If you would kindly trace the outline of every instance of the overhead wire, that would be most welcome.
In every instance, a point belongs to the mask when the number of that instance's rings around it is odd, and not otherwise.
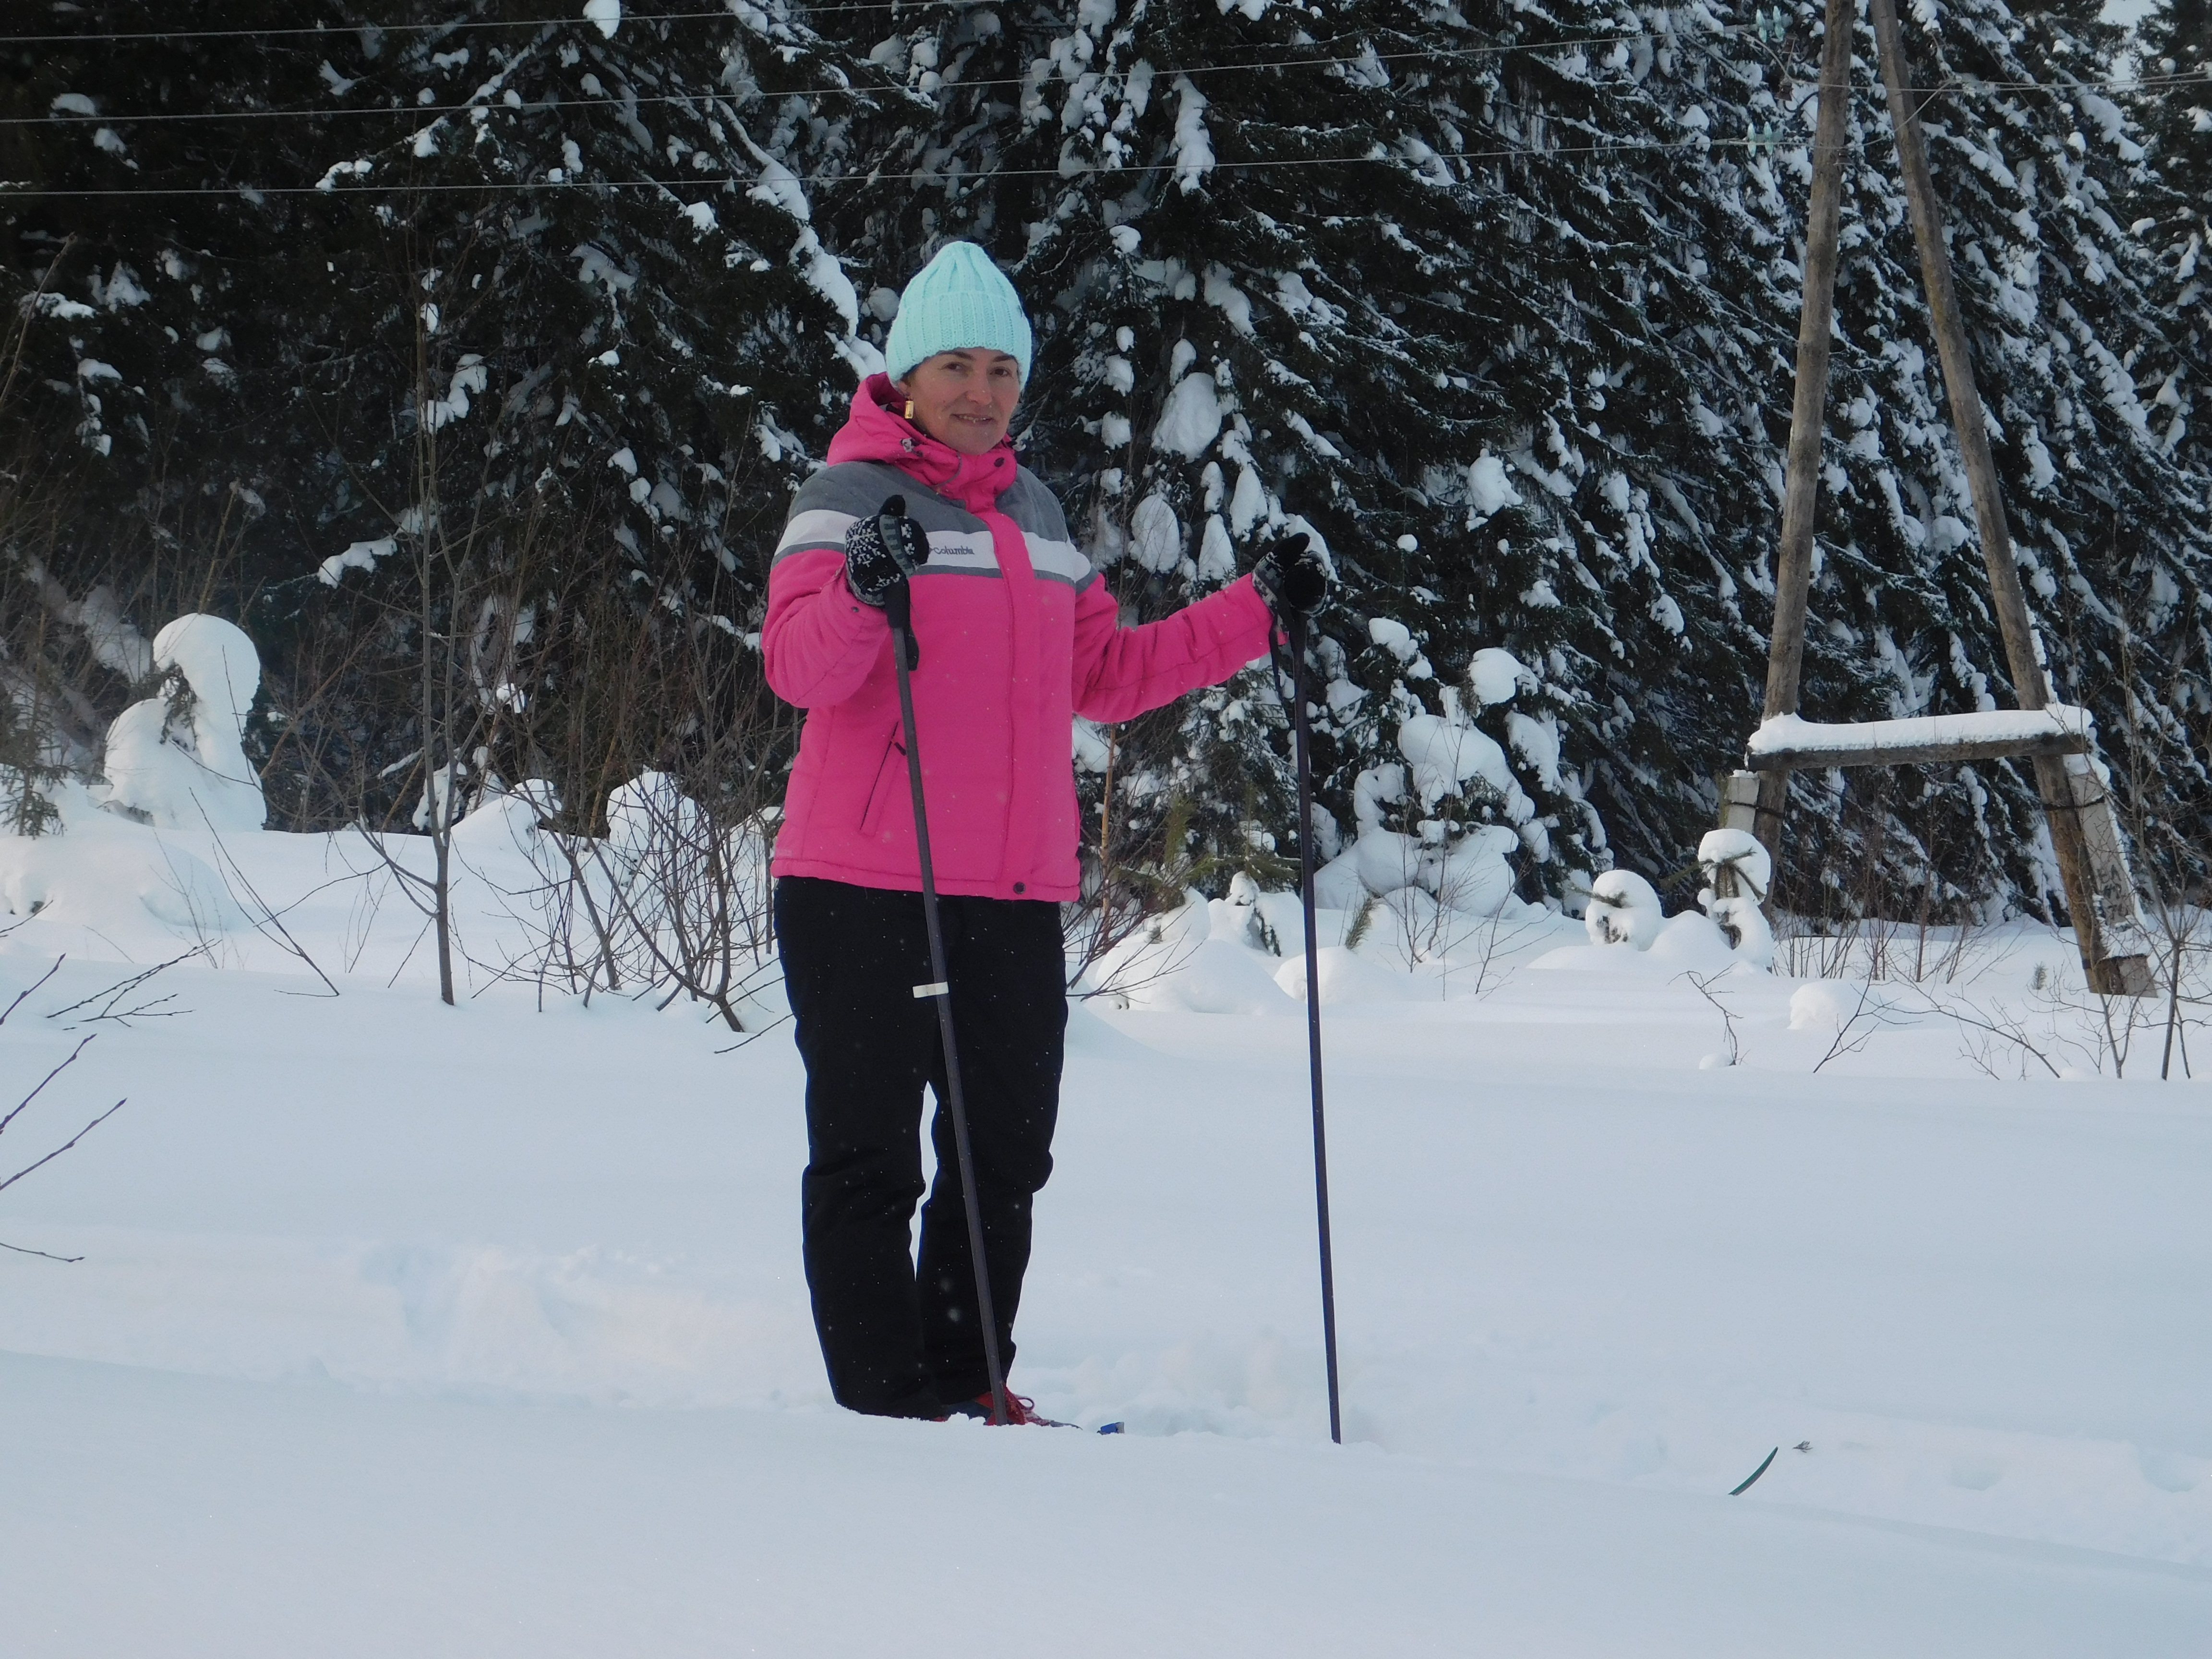
[[[511,102],[481,100],[441,106],[409,105],[255,111],[170,112],[145,114],[58,114],[0,118],[0,127],[54,124],[115,125],[141,123],[283,118],[323,119],[339,115],[407,116],[435,123],[457,115],[538,112],[563,108],[617,108],[718,102],[723,94],[711,91],[599,99],[568,99]],[[1370,47],[1355,55],[1304,57],[1153,70],[1154,76],[1176,76],[1301,68],[1354,67],[1370,64],[1577,51],[1655,39],[1649,30],[1630,34],[1415,52],[1376,52]],[[71,196],[225,196],[245,193],[240,186],[118,186],[57,191],[25,190],[12,181],[0,180],[0,196],[18,199]],[[684,180],[548,180],[465,185],[347,186],[346,193],[412,189],[436,191],[556,189],[577,187],[670,189]],[[942,170],[896,173],[817,175],[799,180],[805,185],[844,184],[860,179],[885,182],[923,182],[947,179]],[[912,91],[912,88],[842,82],[812,88],[777,88],[776,96]],[[1344,165],[1394,158],[1364,155],[1340,158],[1290,158],[1215,165],[1243,167]],[[1486,160],[1528,154],[1581,153],[1652,147],[1646,144],[1613,143],[1565,150],[1449,153],[1451,159]],[[339,194],[335,185],[252,187],[259,195]],[[1030,85],[1034,76],[947,82],[963,89]],[[995,169],[965,178],[1050,176],[1060,169]],[[1748,33],[1750,29],[1726,27],[1706,34]],[[1706,143],[1742,142],[1772,149],[1762,140],[1714,141]],[[735,16],[724,11],[682,16]],[[1700,141],[1694,137],[1673,148],[1690,147]],[[1136,66],[1117,66],[1125,76]]]
[[[0,127],[57,125],[103,125],[372,117],[425,118],[503,109],[537,111],[692,103],[720,96],[714,91],[600,98],[547,99],[507,105],[475,100],[446,104],[391,104],[220,110],[78,112],[55,111],[39,115],[0,117]],[[1564,40],[1331,56],[1264,58],[1245,62],[1152,68],[1153,76],[1182,77],[1303,68],[1346,68],[1376,64],[1576,52],[1657,39],[1648,32]],[[2064,82],[1994,81],[1972,76],[1904,90],[1930,96],[2011,91],[2141,92],[2200,85],[2212,92],[2212,67],[2200,72]],[[841,81],[809,86],[775,88],[776,97],[885,92],[928,95],[910,84]],[[943,82],[941,89],[975,90],[1042,83],[1033,75]],[[1130,63],[1097,70],[1079,67],[1073,77],[1057,64],[1062,78],[1130,74],[1138,65]],[[1709,31],[1679,44],[1693,50],[1706,39],[1751,33],[1737,27]],[[733,16],[728,12],[681,16]]]
[[[1648,39],[1649,35],[1625,35],[1556,42],[1388,52],[1364,52],[1352,56],[1314,56],[1152,69],[1155,79],[1293,68],[1346,67],[1379,63],[1571,51]],[[341,115],[441,115],[503,106],[471,101],[448,105],[389,105],[368,106],[295,106],[283,109],[38,115],[0,117],[0,125],[240,119],[289,117],[322,118]],[[686,102],[718,94],[708,93],[691,94],[654,94],[626,99],[547,100],[519,106],[526,110],[635,103],[640,105]],[[894,83],[874,84],[846,81],[814,86],[775,88],[776,96],[871,92],[916,92],[916,88]],[[1036,77],[1026,75],[943,82],[945,88],[981,89],[1030,84]],[[1136,64],[1115,66],[1125,77]],[[1109,71],[1081,70],[1079,74],[1104,74]]]
[[[379,34],[441,33],[500,28],[520,29],[568,25],[581,29],[604,28],[596,21],[576,12],[555,16],[331,27],[318,26],[245,29],[172,29],[0,35],[0,46],[247,38],[310,37],[340,40],[372,29]],[[751,26],[751,21],[732,8],[661,14],[628,13],[617,26],[696,21],[733,21]],[[769,18],[770,21],[804,25],[805,17],[825,14],[899,10],[898,0],[866,0],[861,3],[808,4],[800,18]],[[1757,25],[1718,25],[1699,31],[1703,38],[1765,33]],[[1652,30],[1591,38],[1580,44],[1602,44],[1656,38]],[[1063,27],[1080,27],[1060,19]],[[751,7],[765,15],[766,6]]]
[[[349,26],[301,26],[239,29],[174,29],[0,34],[0,46],[38,46],[227,39],[319,38],[339,40],[372,31],[380,35],[531,29],[560,26],[604,32],[604,26],[578,11],[551,16],[496,19],[459,19],[422,23],[369,23]],[[1674,38],[1686,46],[1699,40],[1749,35],[1770,38],[1757,23],[1746,25],[1720,25],[1698,30],[1692,39],[1645,30],[1541,44],[1526,42],[1431,53],[1378,54],[1384,61],[1395,57],[1471,55],[1571,49]],[[2212,67],[2197,74],[2127,77],[2075,82],[1999,82],[1974,83],[1989,89],[2063,90],[2078,87],[2123,91],[2171,82],[2212,80]],[[658,14],[629,13],[619,19],[617,27],[690,21],[732,21],[757,27],[732,6],[718,9]],[[768,17],[769,21],[805,27],[806,19],[817,15],[899,10],[898,0],[861,0],[857,3],[807,4],[798,17]],[[1209,72],[1217,68],[1274,67],[1270,64],[1158,70],[1164,75]],[[1284,60],[1287,63],[1364,61],[1364,59]],[[767,17],[765,4],[750,7]]]
[[[691,179],[550,179],[472,183],[322,185],[125,186],[58,190],[21,189],[14,181],[0,180],[0,199],[135,196],[252,198],[271,196],[318,195],[336,198],[383,194],[629,189],[665,190],[672,194],[686,185],[718,186],[741,181],[733,175],[698,175]],[[1473,151],[1435,152],[1435,160],[1451,161],[1521,160],[1632,150],[1662,152],[1694,149],[1770,149],[1765,139],[1713,138],[1700,135],[1678,141],[1607,143]],[[927,169],[889,173],[876,171],[794,175],[797,183],[815,187],[877,183],[927,182],[961,184],[994,179],[1068,176],[1055,167],[978,169],[969,173]],[[1201,171],[1275,169],[1387,163],[1417,166],[1419,162],[1400,152],[1356,155],[1215,161]],[[1176,161],[1165,161],[1092,170],[1100,173],[1137,173],[1176,170]]]
[[[0,126],[289,118],[322,119],[349,115],[404,116],[440,124],[453,116],[540,113],[550,110],[708,104],[728,100],[719,90],[579,99],[273,109],[0,117]],[[734,183],[732,175],[701,175],[692,179],[551,179],[461,184],[336,185],[330,178],[313,185],[120,186],[48,190],[23,187],[30,181],[0,180],[0,198],[272,196],[600,189],[676,190],[683,185]],[[1155,69],[1153,76],[1182,76],[1303,68],[1338,68],[1395,62],[1569,52],[1671,39],[1647,31],[1557,41],[1337,56],[1314,56]],[[1812,149],[1811,144],[1784,146],[1778,133],[1769,131],[1732,139],[1696,134],[1679,141],[1615,141],[1584,145],[1435,153],[1438,161],[1474,161],[1638,150],[1661,152],[1692,149]],[[1961,81],[1907,90],[1937,96],[1954,92],[2111,90],[2212,82],[2211,69],[2204,73],[2069,82]],[[962,174],[940,169],[812,174],[797,181],[817,188],[863,182],[964,182],[986,179],[1056,176],[1061,168],[991,168]],[[211,38],[250,34],[345,35],[353,31],[301,27],[264,31],[151,31],[142,34],[0,36],[0,42]],[[1212,164],[1216,169],[1261,169],[1413,161],[1402,154],[1370,154],[1346,156],[1261,159]],[[594,23],[578,15],[542,19],[464,20],[452,23],[378,26],[388,33]],[[776,88],[775,96],[915,92],[908,85],[841,82],[813,87]],[[1693,51],[1710,40],[1759,33],[1754,26],[1722,26],[1672,43]],[[727,9],[635,17],[636,22],[745,19]],[[944,82],[946,88],[976,89],[1032,84],[1036,76]],[[812,7],[809,12],[885,9],[883,3]],[[1134,64],[1095,71],[1079,67],[1075,76],[1132,72]],[[1171,165],[1164,161],[1098,171],[1154,172]]]
[[[586,28],[600,28],[597,21],[575,11],[556,17],[508,19],[465,19],[425,23],[374,23],[345,26],[301,26],[246,29],[176,29],[0,35],[0,45],[58,46],[87,42],[318,36],[339,40],[370,29],[380,34],[441,33],[499,28],[533,28],[567,23]],[[618,25],[714,20],[747,21],[734,9],[660,14],[630,13],[619,19]],[[807,15],[896,9],[896,0],[874,0],[871,3],[805,6]]]
[[[718,188],[739,182],[740,175],[702,173],[666,179],[549,178],[455,184],[337,184],[333,175],[356,164],[340,161],[322,183],[293,185],[111,186],[50,190],[28,187],[31,182],[0,179],[0,199],[139,197],[239,197],[492,192],[589,190]],[[1211,161],[1206,171],[1260,170],[1395,162],[1418,168],[1424,160],[1468,162],[1628,152],[1668,153],[1685,150],[1742,149],[1756,154],[1814,153],[1814,143],[1790,144],[1778,132],[1754,132],[1735,138],[1695,133],[1679,140],[1619,140],[1578,145],[1521,146],[1479,151],[1432,149],[1426,159],[1396,149],[1340,156],[1268,158]],[[936,183],[956,185],[994,179],[1066,176],[1062,167],[1054,167],[848,171],[793,175],[794,182],[811,189],[878,183]],[[1163,161],[1094,167],[1091,171],[1135,174],[1175,169],[1176,162]],[[545,105],[466,105],[463,109],[526,114]],[[635,102],[714,101],[708,94]],[[604,100],[626,108],[627,100]]]

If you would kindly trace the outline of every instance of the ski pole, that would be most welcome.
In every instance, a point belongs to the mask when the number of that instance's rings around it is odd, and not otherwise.
[[[1322,1302],[1331,1438],[1340,1445],[1342,1436],[1323,1097],[1323,1079],[1318,994],[1312,797],[1309,726],[1304,680],[1305,617],[1294,612],[1288,620],[1293,707],[1294,754],[1298,792],[1301,886]]]
[[[933,983],[914,988],[914,995],[935,1000],[947,1083],[945,1107],[951,1117],[991,1393],[993,1425],[1003,1425],[1008,1421],[1006,1388],[999,1346],[978,1195],[965,1110],[931,851],[910,674],[919,665],[919,645],[913,630],[909,579],[903,574],[886,594],[885,611],[892,632],[893,654],[915,817],[924,911]],[[894,496],[884,504],[880,526],[886,547],[902,546],[902,532],[891,521],[905,519],[904,498]]]

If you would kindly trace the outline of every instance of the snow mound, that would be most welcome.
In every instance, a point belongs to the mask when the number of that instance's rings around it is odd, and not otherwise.
[[[1788,1026],[1790,1030],[1824,1033],[1837,1032],[1858,1022],[1873,1019],[1887,1028],[1917,1023],[1911,999],[1881,985],[1864,981],[1818,980],[1799,986],[1792,994],[1789,1006]]]
[[[250,924],[222,876],[207,861],[151,829],[94,812],[60,833],[33,837],[0,836],[0,913],[18,917],[38,916],[133,958],[174,956],[180,944],[206,944]]]
[[[532,779],[514,789],[489,793],[459,819],[452,830],[456,846],[490,851],[507,848],[527,850],[543,820],[559,811],[558,796],[546,781]]]
[[[1736,963],[1729,939],[1712,919],[1700,912],[1686,911],[1661,923],[1647,951],[1651,961],[1671,963],[1681,969],[1702,973],[1723,971]]]
[[[1435,996],[1409,975],[1384,969],[1364,960],[1352,948],[1322,945],[1316,954],[1321,1005],[1399,1001]],[[1274,981],[1282,992],[1303,1003],[1305,994],[1305,970],[1303,957],[1285,962],[1275,972]]]
[[[1105,951],[1082,975],[1078,989],[1124,1009],[1241,1014],[1287,1012],[1287,1006],[1270,975],[1273,959],[1241,942],[1243,917],[1237,915],[1233,925],[1240,931],[1227,937],[1213,937],[1212,914],[1216,904],[1192,889],[1178,909],[1153,918]],[[1223,909],[1239,909],[1223,902]]]
[[[1355,869],[1367,892],[1380,897],[1421,883],[1421,844],[1413,837],[1376,825],[1364,825],[1352,852]]]
[[[1639,951],[1650,949],[1659,932],[1664,916],[1660,899],[1648,881],[1632,872],[1616,870],[1600,874],[1591,885],[1589,903],[1584,919],[1589,939],[1596,945],[1627,945]]]
[[[1269,970],[1272,960],[1227,938],[1206,938],[1200,941],[1177,963],[1174,970],[1131,986],[1122,994],[1131,1009],[1219,1014],[1264,1015],[1290,1013],[1291,1006]]]
[[[1360,854],[1356,845],[1325,864],[1315,872],[1315,894],[1318,908],[1356,912],[1370,894],[1361,872]]]

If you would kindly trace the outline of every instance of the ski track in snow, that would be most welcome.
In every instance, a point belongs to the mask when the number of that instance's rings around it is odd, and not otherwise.
[[[1051,1416],[1129,1425],[1122,1441],[866,1423],[829,1405],[798,1267],[800,1072],[783,1026],[738,1051],[691,1011],[472,982],[461,1008],[438,1005],[417,916],[365,901],[361,850],[341,838],[119,834],[0,843],[0,890],[38,890],[46,908],[0,941],[0,1006],[65,951],[70,959],[0,1030],[3,1108],[94,1029],[100,1036],[0,1143],[4,1176],[122,1094],[131,1103],[72,1152],[0,1197],[0,1241],[85,1261],[0,1255],[0,1395],[18,1429],[0,1451],[0,1559],[33,1653],[746,1651],[972,1650],[927,1617],[976,1617],[1065,1652],[1468,1652],[1469,1634],[1524,1652],[2188,1652],[2212,1620],[2212,1332],[2202,1315],[2212,1119],[2201,1084],[1996,1081],[1967,1063],[1955,1024],[1895,1006],[1863,1048],[1813,1070],[1859,1005],[1858,984],[1729,975],[1742,1063],[1713,1069],[1722,1016],[1660,953],[1584,946],[1579,924],[1523,928],[1486,965],[1470,945],[1406,972],[1413,936],[1378,926],[1324,1011],[1347,1440],[1326,1446],[1300,1004],[1222,926],[1128,1007],[1081,1006],[1012,1380]],[[333,1000],[269,941],[160,892],[234,858],[272,902],[340,880],[286,921],[344,992]],[[525,941],[497,891],[528,884],[498,812],[462,835],[471,954],[498,962]],[[128,1025],[43,1016],[204,939],[209,951],[154,981],[176,1000]],[[2063,957],[2063,940],[1993,934],[1978,969],[1989,994]],[[1268,920],[1295,950],[1295,908],[1268,899]],[[1723,1498],[1776,1446],[1776,1462],[1741,1500]],[[880,1594],[840,1589],[858,1560]]]

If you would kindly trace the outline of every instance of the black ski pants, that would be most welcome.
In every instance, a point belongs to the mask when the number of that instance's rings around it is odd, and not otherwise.
[[[805,1070],[809,1161],[802,1182],[804,1259],[817,1328],[835,1399],[856,1412],[922,1417],[987,1392],[988,1381],[935,1001],[913,994],[932,978],[921,896],[810,878],[785,878],[776,884],[775,914],[787,992]],[[1012,1367],[1012,1331],[1030,1249],[1032,1200],[1049,1176],[1066,1019],[1059,906],[1049,902],[946,896],[939,900],[960,1068],[1001,1356]],[[939,1101],[932,1131],[938,1170],[923,1210],[918,1260],[912,1251],[910,1224],[924,1188],[919,1138],[925,1081]]]

